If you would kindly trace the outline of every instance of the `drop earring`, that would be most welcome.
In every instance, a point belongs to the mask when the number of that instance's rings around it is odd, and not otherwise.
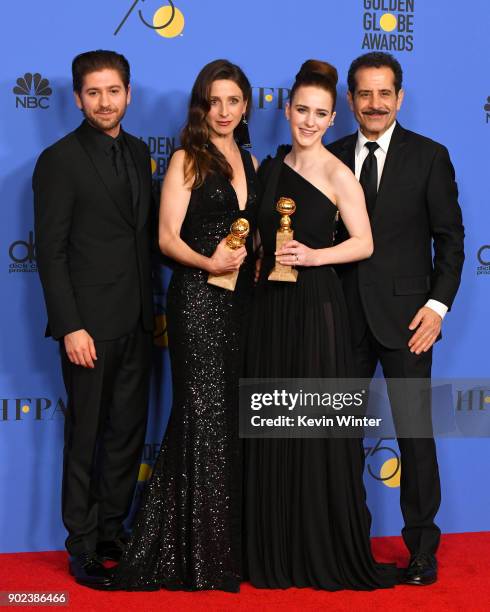
[[[245,148],[252,148],[248,124],[245,114],[243,114],[242,118],[239,124],[235,130],[235,139],[238,145]]]

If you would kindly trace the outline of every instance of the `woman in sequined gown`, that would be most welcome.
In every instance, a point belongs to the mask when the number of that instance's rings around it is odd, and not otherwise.
[[[241,365],[241,333],[253,284],[252,239],[234,253],[224,245],[231,225],[239,217],[247,217],[253,232],[256,203],[255,159],[236,145],[237,132],[241,129],[251,95],[250,84],[240,68],[224,60],[218,60],[205,66],[197,78],[192,91],[187,125],[182,132],[182,147],[172,158],[162,189],[160,220],[160,244],[162,251],[176,261],[167,297],[167,321],[173,385],[173,407],[161,450],[146,488],[129,543],[114,576],[111,589],[146,590],[162,588],[187,590],[216,589],[234,592],[239,590],[241,578],[241,483],[237,418],[239,372]],[[208,273],[219,274],[240,269],[236,290],[232,292],[207,283]]]
[[[258,217],[258,228],[262,240],[263,258],[251,315],[246,357],[246,373],[249,378],[345,378],[353,374],[347,313],[341,286],[332,265],[367,258],[372,251],[372,238],[362,190],[350,170],[324,148],[321,138],[334,119],[337,74],[333,66],[310,59],[298,72],[286,113],[290,123],[293,146],[285,149],[281,147],[276,158],[266,160],[259,171],[264,190]],[[244,517],[246,557],[246,571],[252,585],[261,588],[309,587],[329,590],[350,589],[367,590],[392,586],[397,582],[396,567],[376,564],[370,549],[370,520],[363,483],[363,448],[361,439],[264,439],[247,440],[245,446],[245,506]],[[276,253],[281,264],[298,266],[297,283],[268,281],[274,262],[275,242],[280,216],[274,208],[279,197],[292,197],[297,207],[292,219],[295,238]],[[351,237],[341,244],[333,247],[333,237],[338,210]]]

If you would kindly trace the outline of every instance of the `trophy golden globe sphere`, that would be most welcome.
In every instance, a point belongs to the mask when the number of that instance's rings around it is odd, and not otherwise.
[[[280,219],[279,228],[276,234],[276,252],[280,250],[286,243],[293,239],[294,235],[290,216],[296,211],[296,205],[293,199],[286,197],[281,197],[276,204],[276,209],[280,214]],[[274,281],[293,282],[297,282],[298,271],[291,266],[279,263],[277,256],[273,270],[268,276],[268,280]]]
[[[288,216],[294,214],[296,209],[296,205],[293,199],[285,197],[281,197],[276,204],[276,210],[282,215]]]
[[[239,218],[234,221],[230,228],[230,233],[227,238],[227,245],[230,249],[235,250],[243,246],[248,235],[250,230],[250,228],[248,220],[244,218]]]
[[[244,218],[238,218],[232,225],[230,229],[231,233],[236,237],[242,239],[247,237],[249,233],[250,228],[248,220]]]
[[[284,233],[291,233],[291,222],[290,215],[294,214],[296,209],[296,205],[293,199],[285,197],[281,197],[276,204],[276,209],[281,215],[279,232]]]
[[[234,250],[238,249],[244,245],[250,230],[250,226],[248,220],[244,218],[237,218],[230,227],[230,232],[226,239],[226,245],[229,249]],[[209,274],[208,279],[208,283],[215,286],[232,291],[234,291],[238,276],[238,270],[219,275]]]

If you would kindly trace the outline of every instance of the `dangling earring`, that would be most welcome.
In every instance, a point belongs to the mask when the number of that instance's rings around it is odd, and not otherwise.
[[[238,145],[245,148],[252,148],[251,142],[250,135],[248,127],[248,122],[244,113],[241,121],[235,130],[235,139]]]
[[[334,120],[332,120],[329,125],[329,127],[331,127],[335,125]]]

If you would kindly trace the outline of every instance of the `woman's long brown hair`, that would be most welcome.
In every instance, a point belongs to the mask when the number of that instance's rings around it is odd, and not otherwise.
[[[227,60],[219,59],[207,64],[198,75],[192,89],[187,121],[181,133],[181,146],[185,152],[184,171],[185,180],[190,182],[193,178],[192,188],[197,189],[202,185],[207,175],[211,173],[220,173],[230,180],[233,178],[232,168],[225,158],[209,140],[209,129],[206,121],[206,117],[210,109],[210,94],[212,83],[217,80],[230,80],[237,84],[240,89],[247,104],[246,116],[249,116],[251,97],[251,85],[241,68]]]

